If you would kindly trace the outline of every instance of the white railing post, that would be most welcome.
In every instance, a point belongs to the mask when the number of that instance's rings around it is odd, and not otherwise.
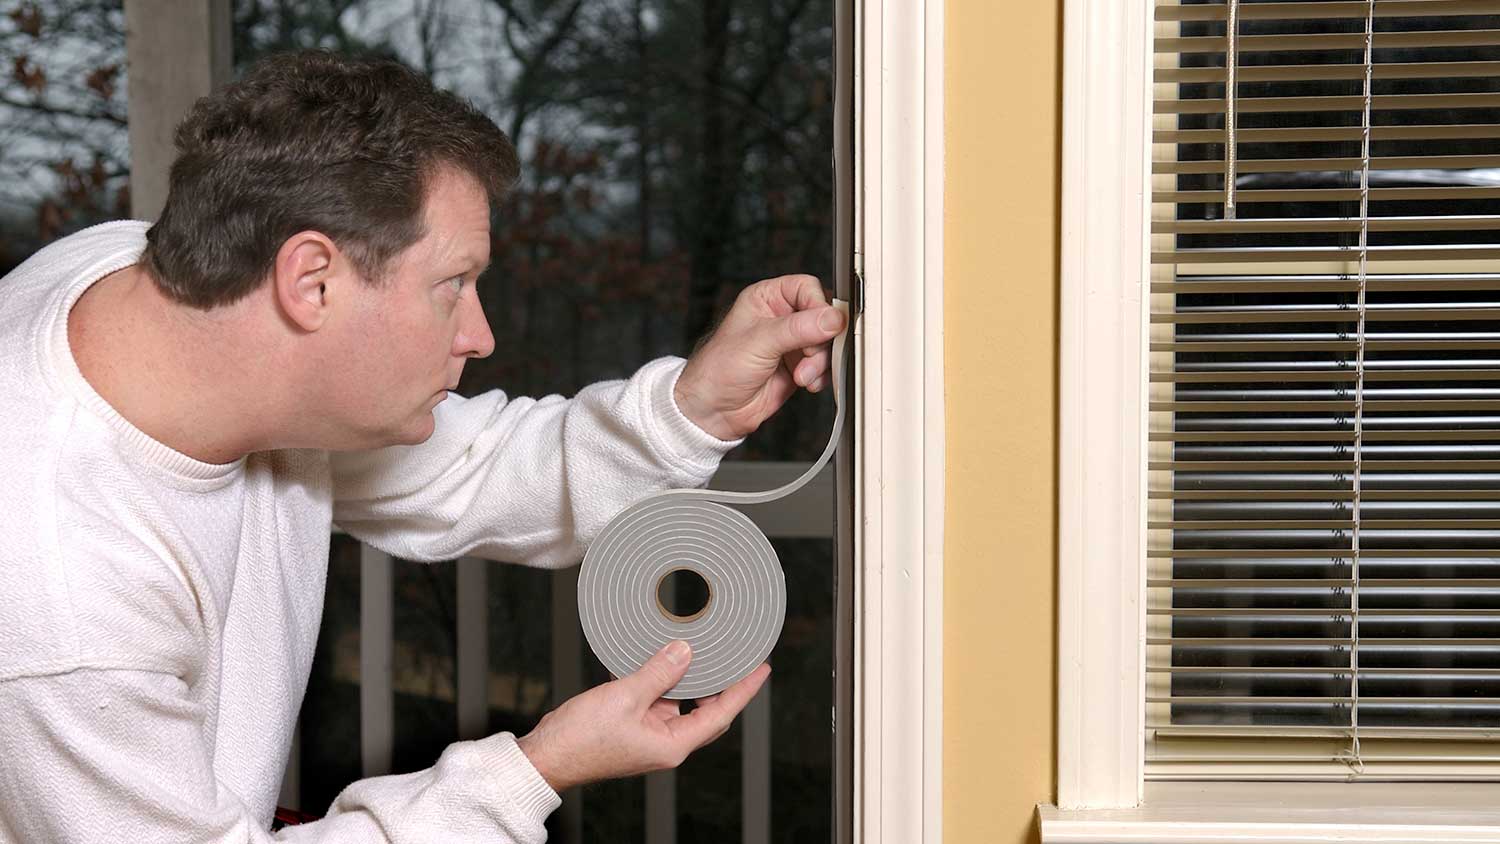
[[[167,196],[169,168],[176,155],[173,137],[176,125],[197,100],[231,79],[232,14],[229,0],[184,3],[179,0],[132,0],[124,5],[128,82],[129,142],[131,158],[130,188],[133,218],[153,221],[161,211]]]
[[[459,738],[465,740],[480,739],[489,734],[489,682],[488,561],[472,557],[466,557],[457,561],[456,629],[457,639],[456,674],[456,700]]]
[[[578,566],[572,566],[554,572],[552,580],[551,633],[552,655],[552,702],[555,706],[583,690],[583,641],[578,619],[577,596]],[[563,796],[563,804],[560,810],[559,844],[579,844],[582,840],[582,807],[581,792],[575,789]]]
[[[301,726],[299,718],[292,735],[291,743],[277,802],[278,806],[300,811],[302,807],[301,796]]]
[[[387,774],[391,769],[393,740],[394,706],[392,676],[393,629],[393,562],[390,555],[362,543],[360,549],[361,578],[360,583],[360,739],[363,777]]]
[[[771,703],[772,685],[770,678],[743,712],[742,759],[742,844],[771,844],[771,780],[772,744]]]
[[[675,770],[664,770],[645,775],[645,840],[653,844],[676,844],[677,838],[676,815],[676,789],[677,779]]]
[[[677,778],[675,770],[665,770],[646,774],[644,786],[645,794],[644,810],[645,840],[654,844],[676,844],[677,837],[676,812],[676,794]],[[668,606],[676,606],[676,580],[671,580],[659,587],[659,598],[664,599]]]

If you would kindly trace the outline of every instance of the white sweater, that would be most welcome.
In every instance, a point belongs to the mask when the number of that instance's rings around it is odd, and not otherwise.
[[[344,789],[324,820],[272,834],[267,832],[318,635],[332,524],[395,556],[429,562],[473,555],[551,568],[574,564],[586,543],[614,513],[651,490],[704,484],[730,445],[699,430],[678,411],[671,393],[682,361],[668,358],[649,363],[628,381],[595,384],[573,398],[509,399],[498,391],[437,405],[435,434],[423,445],[354,453],[301,450],[256,453],[226,466],[198,462],[148,437],[113,410],[83,379],[68,347],[66,314],[88,284],[139,259],[147,224],[122,222],[97,226],[47,247],[0,281],[0,669],[0,842],[357,841],[543,841],[543,820],[560,802],[507,733],[453,745],[426,771],[361,780]]]

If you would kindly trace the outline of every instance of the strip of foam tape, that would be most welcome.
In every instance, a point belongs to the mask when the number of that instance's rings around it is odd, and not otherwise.
[[[635,671],[668,642],[681,639],[692,645],[693,658],[685,677],[664,696],[673,699],[696,699],[718,693],[749,674],[768,657],[779,638],[785,617],[786,587],[780,561],[765,534],[744,514],[728,505],[761,504],[791,495],[816,477],[833,457],[845,419],[845,353],[853,322],[850,318],[832,348],[832,381],[836,410],[832,436],[818,460],[803,474],[783,487],[761,492],[735,492],[701,489],[671,490],[645,498],[614,517],[588,549],[579,575],[578,600],[581,625],[591,649],[610,672],[622,677]],[[702,611],[689,618],[676,617],[662,606],[657,594],[663,578],[681,569],[701,576],[708,586],[708,602]],[[847,302],[835,299],[832,304],[849,314]]]

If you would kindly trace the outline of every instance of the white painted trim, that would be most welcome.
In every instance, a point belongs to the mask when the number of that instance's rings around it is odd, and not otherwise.
[[[1144,358],[1142,346],[1147,265],[1151,3],[1147,0],[1066,0],[1064,28],[1061,343],[1059,460],[1058,803],[1066,809],[1136,806],[1143,780],[1144,614]]]
[[[943,0],[868,0],[861,9],[856,48],[857,167],[856,250],[865,284],[865,311],[859,333],[856,603],[857,609],[855,839],[866,844],[936,842],[941,840],[943,411],[942,358]]]
[[[1040,809],[1043,844],[1115,844],[1120,841],[1158,844],[1385,844],[1420,842],[1424,844],[1467,844],[1500,841],[1500,809],[1496,808],[1493,784],[1285,783],[1152,783],[1146,790],[1145,804],[1134,809],[1062,811],[1047,805]]]
[[[945,98],[946,68],[944,58],[946,0],[925,3],[924,50],[924,158],[923,246],[925,266],[923,279],[922,376],[924,427],[923,436],[923,589],[924,671],[922,680],[924,704],[923,733],[923,841],[936,844],[942,841],[943,657],[944,560],[946,428],[944,370],[944,314]]]

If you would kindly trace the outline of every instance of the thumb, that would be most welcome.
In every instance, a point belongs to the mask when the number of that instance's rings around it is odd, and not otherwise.
[[[769,355],[781,356],[797,350],[819,346],[835,338],[844,328],[847,317],[838,307],[824,306],[799,311],[776,319],[768,325],[766,340],[772,348],[762,350]]]
[[[677,640],[669,643],[655,654],[635,672],[620,681],[647,704],[660,698],[680,681],[688,668],[692,653],[690,645],[686,641]]]

